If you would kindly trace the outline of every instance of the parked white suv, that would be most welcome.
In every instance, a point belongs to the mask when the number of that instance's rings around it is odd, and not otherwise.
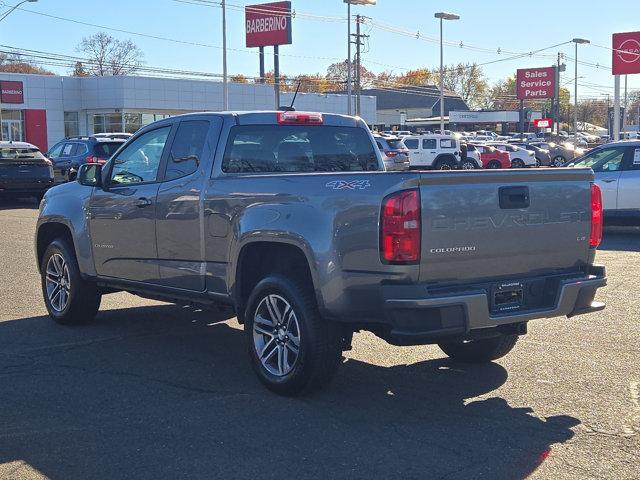
[[[459,168],[461,159],[460,146],[460,141],[451,135],[428,134],[403,137],[402,141],[409,152],[410,168],[449,170]]]
[[[499,150],[504,151],[509,153],[512,168],[536,167],[535,152],[527,150],[523,148],[511,144],[491,143],[490,145]]]

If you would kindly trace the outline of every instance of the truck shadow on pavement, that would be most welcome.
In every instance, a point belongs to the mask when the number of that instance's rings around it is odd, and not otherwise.
[[[550,454],[552,445],[570,440],[578,420],[565,415],[540,419],[528,408],[515,408],[493,392],[507,381],[507,371],[497,363],[478,366],[458,365],[440,357],[410,365],[379,366],[352,359],[345,362],[333,383],[315,395],[293,399],[272,395],[260,385],[249,366],[243,332],[223,322],[226,316],[184,307],[160,306],[103,311],[91,326],[72,328],[58,326],[43,316],[0,322],[0,478],[20,478],[39,473],[50,479],[295,478],[525,478]]]
[[[0,197],[0,210],[28,209],[35,210],[39,210],[39,204],[35,198],[28,197],[20,198],[10,198]]]
[[[640,227],[605,227],[602,243],[598,248],[599,250],[610,251],[627,251],[640,252]]]

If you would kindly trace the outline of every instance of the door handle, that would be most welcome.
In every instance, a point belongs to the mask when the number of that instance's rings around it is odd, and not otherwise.
[[[610,183],[615,182],[618,180],[614,179],[603,179],[602,181],[605,183]]]
[[[152,201],[149,199],[144,197],[140,197],[135,203],[136,206],[140,208],[143,208],[152,204]]]

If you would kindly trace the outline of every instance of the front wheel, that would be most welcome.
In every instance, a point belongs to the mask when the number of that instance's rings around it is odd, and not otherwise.
[[[290,396],[319,389],[331,379],[341,362],[343,341],[340,327],[336,323],[323,319],[318,312],[313,293],[300,281],[290,279],[280,275],[272,275],[259,282],[250,295],[245,315],[245,331],[252,366],[260,381],[269,389],[278,394]]]
[[[456,340],[439,343],[438,345],[444,353],[454,360],[466,363],[484,363],[501,358],[510,352],[515,346],[518,339],[518,335],[513,334],[511,335],[501,335],[494,337],[483,339],[465,341],[463,340]]]
[[[512,168],[524,168],[525,166],[524,161],[521,159],[515,159],[513,160],[512,161]]]
[[[565,158],[559,155],[557,157],[556,155],[553,159],[552,165],[555,167],[562,167],[566,162]]]
[[[76,325],[85,324],[93,320],[99,308],[101,296],[96,284],[82,279],[72,247],[65,240],[57,239],[48,245],[43,256],[40,269],[43,295],[46,307],[51,318],[58,323],[68,325]]]

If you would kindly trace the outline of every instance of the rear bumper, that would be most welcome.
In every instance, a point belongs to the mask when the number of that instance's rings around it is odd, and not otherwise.
[[[44,192],[53,186],[54,182],[52,178],[42,178],[44,179],[39,179],[15,181],[5,181],[7,180],[0,181],[0,194],[35,194]]]
[[[605,268],[600,266],[592,266],[590,272],[583,277],[564,280],[560,281],[555,301],[551,307],[532,309],[524,309],[506,313],[491,313],[489,294],[487,290],[469,290],[461,294],[437,296],[424,295],[427,288],[423,285],[406,286],[396,285],[382,286],[386,317],[390,328],[384,336],[390,343],[405,345],[437,342],[440,338],[454,336],[463,336],[480,331],[512,324],[523,323],[533,319],[563,316],[569,317],[601,310],[606,306],[593,300],[597,289],[606,285]]]

